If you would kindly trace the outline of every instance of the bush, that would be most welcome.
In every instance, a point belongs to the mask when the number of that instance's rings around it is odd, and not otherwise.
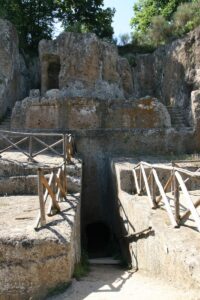
[[[195,1],[188,3],[183,3],[178,6],[177,11],[173,15],[171,21],[168,21],[164,16],[158,15],[160,16],[155,16],[151,18],[151,22],[148,30],[144,33],[138,32],[134,34],[134,38],[139,45],[146,46],[148,45],[153,47],[157,47],[164,44],[173,39],[182,36],[196,27],[200,25],[200,0]]]
[[[198,0],[198,1],[190,3],[181,4],[177,9],[173,17],[173,21],[175,29],[177,35],[180,36],[188,32],[193,29],[199,25],[200,25],[200,0]]]
[[[147,33],[147,40],[149,44],[152,44],[156,46],[163,44],[165,44],[172,35],[172,25],[162,16],[156,16],[152,18],[151,26]]]

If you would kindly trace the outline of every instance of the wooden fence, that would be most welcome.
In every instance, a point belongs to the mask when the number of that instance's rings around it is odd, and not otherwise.
[[[142,195],[146,194],[148,197],[149,203],[152,209],[158,208],[162,199],[171,223],[173,227],[178,227],[186,221],[192,215],[199,232],[200,230],[200,218],[198,213],[196,209],[200,204],[200,198],[193,203],[191,196],[187,187],[187,183],[191,180],[195,179],[200,180],[200,174],[199,170],[193,172],[179,167],[175,164],[171,165],[167,165],[151,164],[145,162],[141,162],[135,166],[132,171],[135,187],[136,192],[138,195]],[[183,213],[180,208],[180,192],[181,190],[187,207]],[[167,175],[165,184],[163,184],[159,178],[158,171],[165,171]],[[173,208],[170,204],[171,196],[173,201]],[[170,192],[170,200],[169,197],[169,190]]]
[[[47,151],[48,151],[69,161],[71,160],[71,157],[74,151],[74,143],[72,135],[68,134],[48,133],[32,133],[22,132],[4,131],[0,130],[0,139],[4,140],[7,146],[0,150],[0,155],[5,152],[14,149],[18,151],[27,157],[30,161],[34,161],[37,156]],[[46,141],[48,139],[54,140],[49,145]]]
[[[53,215],[59,212],[60,210],[59,202],[66,198],[67,194],[67,181],[66,164],[65,161],[62,165],[56,168],[50,169],[50,174],[45,175],[45,171],[49,171],[49,169],[41,168],[38,169],[38,191],[40,208],[40,212],[37,218],[36,223],[34,228],[36,229],[40,226],[38,225],[44,226],[46,223],[46,214],[49,215]],[[48,197],[50,197],[49,205],[47,209],[47,212],[46,209],[45,204],[47,203]]]

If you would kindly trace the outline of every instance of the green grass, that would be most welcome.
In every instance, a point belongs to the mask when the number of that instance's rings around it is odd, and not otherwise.
[[[83,251],[80,262],[75,265],[75,267],[73,277],[77,279],[78,280],[79,280],[83,277],[87,275],[89,271],[89,263],[87,254]]]

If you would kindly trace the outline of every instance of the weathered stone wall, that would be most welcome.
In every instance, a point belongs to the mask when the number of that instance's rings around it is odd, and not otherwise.
[[[171,125],[170,116],[165,106],[157,100],[149,97],[132,101],[134,100],[119,100],[119,99],[104,101],[92,98],[67,98],[60,96],[59,98],[59,91],[53,90],[48,97],[48,92],[46,97],[27,98],[15,105],[12,116],[12,129],[51,129],[53,130],[58,129],[62,130],[97,129],[110,128],[114,129],[119,128],[169,128]]]
[[[27,94],[24,94],[24,90],[20,90],[23,84],[23,78],[20,72],[20,68],[24,68],[24,62],[22,58],[19,54],[18,45],[18,38],[17,33],[13,25],[9,22],[5,20],[0,19],[0,118],[4,115],[7,109],[8,108],[13,106],[15,101],[21,96],[22,98]]]
[[[96,97],[102,99],[122,98],[130,96],[132,93],[132,77],[130,65],[129,65],[127,60],[118,56],[117,47],[110,43],[105,42],[97,38],[95,34],[84,34],[65,32],[59,36],[56,40],[50,41],[42,40],[39,45],[39,49],[41,65],[42,82],[42,94],[44,94],[47,90],[55,88],[61,89],[66,96]],[[52,81],[51,69],[58,70],[55,72],[54,84]]]
[[[191,96],[191,92],[200,88],[200,27],[186,35],[184,38],[178,39],[171,43],[159,48],[152,54],[135,55],[135,65],[132,69],[133,79],[133,94],[135,98],[138,98],[147,95],[158,98],[163,103],[166,105],[177,106],[183,109],[183,112],[187,118],[189,124],[191,121],[190,117],[191,109],[190,102]]]
[[[40,86],[39,81],[40,81],[39,70],[39,60],[36,58],[29,59],[31,58],[19,52],[19,44],[17,32],[14,26],[10,22],[6,20],[0,19],[0,119],[4,116],[8,108],[12,109],[16,101],[22,100],[23,98],[27,96],[30,88],[36,88]]]

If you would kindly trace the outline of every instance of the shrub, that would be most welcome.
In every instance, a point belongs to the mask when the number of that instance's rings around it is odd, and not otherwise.
[[[147,35],[148,43],[152,44],[156,46],[163,44],[165,44],[167,40],[171,37],[172,33],[172,25],[162,16],[156,16],[152,18],[152,20],[150,28],[147,33]]]
[[[176,12],[174,13],[173,20],[176,33],[176,34],[180,36],[188,32],[193,29],[199,25],[200,25],[200,0],[190,3],[186,3],[182,4],[178,7]]]

